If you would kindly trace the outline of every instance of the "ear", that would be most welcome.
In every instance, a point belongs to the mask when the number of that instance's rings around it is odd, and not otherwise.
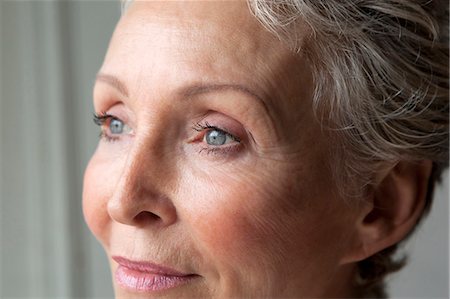
[[[432,162],[428,160],[420,162],[399,162],[391,169],[381,174],[377,180],[378,182],[369,193],[368,200],[360,207],[356,220],[354,233],[352,237],[351,246],[341,261],[342,264],[360,261],[365,259],[380,251],[397,243],[404,239],[415,226],[422,214],[424,209],[428,187],[428,182],[431,174],[432,166]]]

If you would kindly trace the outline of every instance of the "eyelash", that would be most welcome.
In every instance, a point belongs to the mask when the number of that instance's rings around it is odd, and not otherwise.
[[[206,131],[205,134],[211,130],[216,130],[224,133],[235,141],[236,141],[237,145],[225,146],[220,146],[202,147],[199,151],[200,154],[205,153],[208,155],[210,154],[219,155],[229,155],[235,153],[240,150],[242,144],[240,138],[229,133],[225,130],[219,127],[212,125],[207,122],[203,123],[205,124],[199,123],[195,123],[192,129],[198,132]],[[202,137],[203,139],[205,135],[203,133]]]
[[[195,123],[192,128],[194,130],[198,132],[206,131],[202,136],[202,142],[206,133],[211,130],[216,130],[222,132],[232,139],[237,143],[236,145],[224,146],[202,146],[199,151],[200,155],[206,153],[207,155],[211,154],[218,155],[229,155],[235,153],[240,150],[242,144],[240,138],[229,133],[223,129],[205,122],[206,123]],[[113,137],[109,135],[105,132],[106,130],[105,125],[113,120],[117,120],[121,121],[120,119],[112,115],[105,112],[102,112],[98,114],[94,113],[93,118],[94,123],[100,127],[101,127],[101,131],[99,135],[100,139],[103,139],[108,142],[114,142],[119,140],[119,137]]]
[[[99,136],[100,139],[103,139],[108,142],[114,142],[118,140],[120,138],[116,137],[113,137],[106,134],[105,129],[104,127],[107,122],[113,120],[121,120],[116,117],[105,112],[102,112],[98,114],[94,113],[93,118],[94,123],[100,127],[101,129]]]

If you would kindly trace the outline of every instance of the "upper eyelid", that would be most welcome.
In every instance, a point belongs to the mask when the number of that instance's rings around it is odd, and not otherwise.
[[[94,113],[94,117],[93,120],[96,125],[103,127],[109,120],[109,122],[113,120],[117,120],[121,122],[126,126],[129,127],[129,126],[125,121],[118,117],[114,115],[107,113],[101,112],[103,113],[98,114]]]
[[[216,130],[221,131],[229,136],[235,141],[239,143],[241,143],[241,139],[240,137],[236,135],[231,133],[226,129],[221,128],[214,125],[212,125],[207,122],[204,123],[206,124],[197,123],[191,128],[194,129],[194,130],[200,132],[208,130]]]
[[[208,122],[205,122],[205,124],[197,123],[192,127],[195,130],[200,132],[201,131],[209,129],[213,129],[221,131],[228,134],[232,136],[234,136],[234,134],[230,133],[227,129],[219,127],[219,126],[209,124]]]
[[[197,124],[196,122],[192,128],[195,130],[200,132],[201,131],[208,129],[215,129],[220,130],[226,133],[228,133],[228,131],[224,129],[218,127],[210,124],[207,122],[205,122],[205,124],[198,122]]]
[[[101,112],[103,113],[98,114],[94,113],[93,119],[95,124],[99,125],[103,125],[106,121],[106,120],[111,119],[116,119],[120,120],[119,118],[110,114]]]
[[[198,122],[199,123],[195,123],[192,129],[199,132],[204,131],[209,129],[218,130],[223,132],[228,135],[237,142],[241,143],[241,138],[238,136],[229,132],[227,129],[221,128],[215,125],[212,125],[207,122],[204,123],[206,124],[202,124]],[[121,121],[125,123],[125,122],[118,117],[111,114],[104,112],[100,112],[102,113],[94,113],[93,115],[93,119],[94,123],[100,126],[103,126],[107,120],[111,120],[113,119]]]

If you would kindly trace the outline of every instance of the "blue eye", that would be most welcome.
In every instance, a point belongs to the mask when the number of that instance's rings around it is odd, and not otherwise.
[[[133,134],[132,128],[128,126],[125,122],[114,116],[106,113],[99,114],[101,115],[94,114],[94,122],[101,127],[101,132],[100,137],[107,141],[114,141],[118,140],[122,135],[129,134]]]
[[[238,143],[240,142],[239,138],[236,137],[220,129],[213,127],[209,127],[204,135],[203,139],[203,143],[204,142],[209,145],[215,147],[221,147],[221,146],[233,143]]]
[[[240,139],[237,137],[223,130],[211,125],[207,123],[203,125],[204,124],[196,123],[193,128],[194,130],[200,132],[204,132],[203,136],[202,141],[208,145],[219,148],[226,144],[235,143],[240,143]]]
[[[193,128],[195,130],[199,132],[202,137],[196,140],[201,147],[199,153],[204,152],[208,154],[221,155],[225,157],[230,157],[233,153],[237,153],[242,147],[241,141],[239,137],[233,135],[224,130],[218,128],[207,123],[205,125],[197,123]]]
[[[204,138],[207,144],[215,146],[220,146],[225,144],[227,140],[227,135],[225,132],[217,130],[212,130],[206,133]]]
[[[124,124],[121,120],[113,118],[110,122],[109,125],[110,132],[113,134],[122,134],[124,130]]]

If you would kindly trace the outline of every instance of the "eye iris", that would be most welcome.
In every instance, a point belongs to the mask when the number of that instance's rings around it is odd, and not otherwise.
[[[206,142],[210,145],[219,146],[225,144],[226,140],[226,135],[224,132],[217,130],[210,130],[212,131],[207,132],[205,136]]]
[[[112,134],[119,134],[123,133],[123,126],[124,126],[123,122],[117,119],[112,119],[109,126]]]

